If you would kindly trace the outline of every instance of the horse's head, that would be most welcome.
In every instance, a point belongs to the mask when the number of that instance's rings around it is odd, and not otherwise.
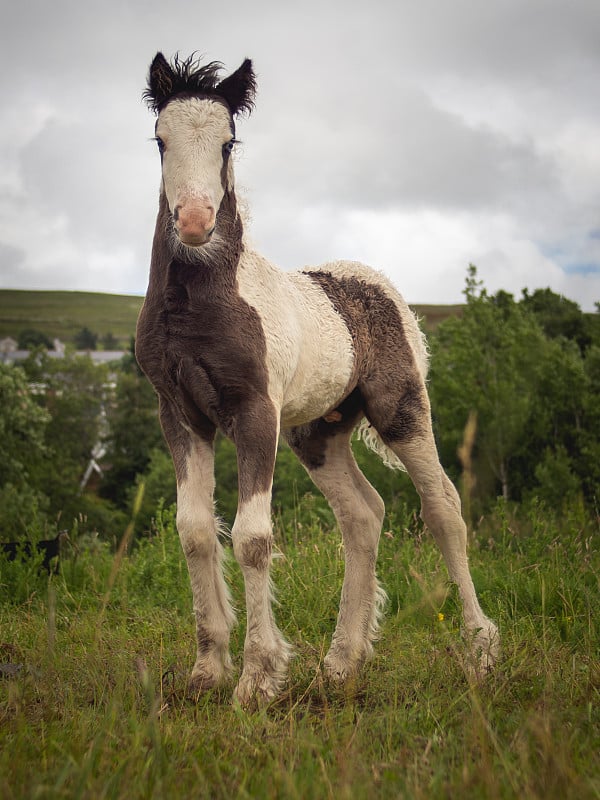
[[[201,67],[191,58],[181,62],[177,57],[170,65],[162,54],[158,52],[151,65],[145,98],[157,114],[156,139],[161,156],[163,188],[173,220],[173,228],[182,243],[192,247],[199,247],[209,242],[215,229],[218,212],[225,194],[233,189],[233,171],[230,157],[235,141],[235,115],[252,110],[255,87],[255,78],[250,60],[246,59],[236,71],[221,81],[219,77],[220,64],[215,61]]]

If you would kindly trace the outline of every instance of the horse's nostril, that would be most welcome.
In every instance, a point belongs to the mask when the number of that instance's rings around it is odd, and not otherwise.
[[[179,205],[175,207],[173,214],[173,218],[175,222],[177,222],[179,218],[179,213],[181,206]]]

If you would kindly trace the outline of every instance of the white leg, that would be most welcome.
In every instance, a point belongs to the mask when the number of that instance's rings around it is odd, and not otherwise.
[[[358,468],[350,448],[348,435],[344,434],[328,440],[323,465],[310,470],[311,477],[330,503],[342,532],[345,549],[345,572],[337,623],[330,648],[324,662],[326,672],[335,682],[342,682],[357,671],[372,652],[372,642],[376,639],[381,609],[386,599],[385,592],[379,587],[376,576],[376,563],[379,539],[384,513],[383,501]]]
[[[483,613],[476,595],[468,565],[466,527],[461,515],[460,502],[457,491],[441,467],[432,434],[430,433],[403,444],[391,444],[393,449],[405,465],[422,501],[422,519],[432,533],[443,554],[451,580],[457,584],[463,607],[465,630],[471,649],[472,657],[470,666],[475,676],[481,676],[492,668],[499,654],[499,636],[497,626]]]
[[[240,505],[232,532],[235,554],[244,575],[247,616],[243,671],[234,694],[242,705],[246,706],[255,698],[260,705],[279,695],[285,681],[291,650],[276,625],[272,611],[272,598],[269,574],[272,554],[271,491],[255,495]]]
[[[177,494],[177,527],[190,574],[197,633],[197,656],[190,680],[190,690],[196,692],[208,689],[223,681],[231,669],[231,660],[229,654],[229,634],[235,620],[222,570],[222,548],[217,536],[217,523],[215,519],[213,501],[214,481],[213,464],[214,460],[212,444],[190,433],[193,445],[187,450],[178,481]]]

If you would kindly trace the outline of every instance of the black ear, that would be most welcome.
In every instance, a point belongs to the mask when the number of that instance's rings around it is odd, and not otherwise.
[[[226,101],[233,115],[241,113],[250,113],[254,106],[254,100],[256,89],[256,80],[250,59],[245,59],[241,66],[233,73],[223,80],[215,88],[215,93]]]
[[[144,97],[147,101],[150,107],[156,112],[171,95],[173,90],[175,75],[170,65],[162,53],[158,52],[152,62],[149,72],[147,89],[144,94]]]

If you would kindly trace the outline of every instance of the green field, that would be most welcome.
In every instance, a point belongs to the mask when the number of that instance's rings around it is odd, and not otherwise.
[[[520,522],[500,507],[481,523],[471,547],[471,564],[484,609],[499,623],[504,652],[495,672],[479,686],[469,682],[461,665],[463,650],[456,597],[436,547],[415,518],[387,520],[380,550],[379,573],[390,599],[375,657],[353,683],[342,690],[326,683],[321,668],[335,622],[344,563],[338,533],[314,521],[301,503],[294,524],[276,530],[283,556],[274,562],[278,623],[296,651],[286,692],[268,708],[249,714],[231,703],[233,682],[198,698],[185,697],[185,682],[196,653],[188,576],[170,511],[159,520],[158,533],[122,559],[106,546],[79,537],[76,553],[67,553],[60,575],[48,579],[21,565],[0,563],[0,790],[1,798],[173,799],[326,798],[430,800],[440,798],[592,799],[600,797],[600,675],[598,610],[600,606],[598,524],[575,509],[555,518],[535,507]],[[231,644],[238,675],[244,636],[244,602],[240,571],[229,557],[228,569],[239,620]]]
[[[117,295],[98,293],[58,291],[24,291],[2,289],[0,293],[0,337],[12,336],[15,340],[23,329],[35,329],[47,335],[51,340],[58,338],[65,343],[71,343],[75,334],[84,327],[101,336],[110,332],[118,339],[123,347],[128,346],[130,338],[134,334],[137,317],[143,301],[142,296]]]
[[[29,291],[0,289],[0,338],[10,336],[17,339],[22,330],[35,329],[45,334],[51,340],[58,338],[65,343],[72,343],[74,335],[85,326],[100,337],[110,332],[118,339],[122,347],[127,347],[131,336],[135,334],[136,320],[143,301],[141,296],[80,292],[56,291]],[[446,317],[460,313],[461,305],[419,305],[413,307],[427,330],[433,329]]]

